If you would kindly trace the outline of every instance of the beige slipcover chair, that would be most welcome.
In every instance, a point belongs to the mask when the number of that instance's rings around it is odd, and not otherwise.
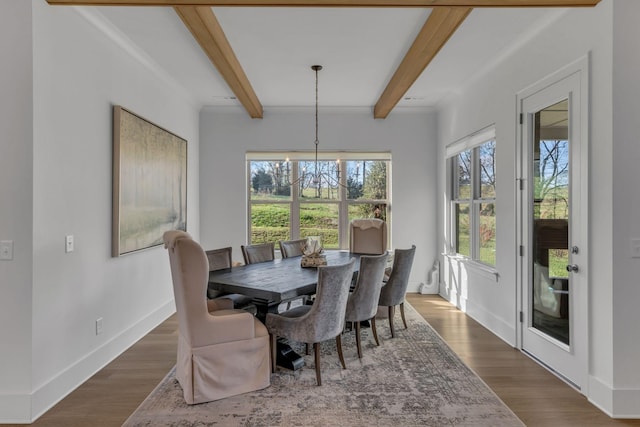
[[[365,219],[355,219],[350,222],[350,253],[379,255],[383,253],[387,250],[387,223],[381,219],[371,218]]]
[[[388,316],[391,334],[392,338],[395,337],[395,333],[393,320],[395,313],[395,306],[399,305],[402,319],[406,330],[407,326],[404,309],[405,296],[416,248],[413,244],[410,249],[398,249],[394,250],[393,266],[388,280],[381,290],[380,296],[378,304],[379,308],[388,307],[387,313],[379,309],[377,317],[382,318]]]
[[[378,305],[388,254],[386,251],[381,255],[363,255],[360,259],[360,266],[355,287],[348,299],[346,309],[345,321],[355,324],[357,351],[359,359],[362,357],[361,340],[361,321],[371,321],[371,328],[376,344],[380,345],[377,333],[375,319],[378,307]]]
[[[207,258],[203,249],[188,233],[180,231],[168,231],[162,236],[169,255],[179,327],[176,372],[176,377],[182,388],[185,401],[190,405],[219,399],[264,388],[270,386],[270,367],[269,336],[265,326],[246,311],[229,309],[233,305],[229,299],[207,300],[206,296],[209,270]]]

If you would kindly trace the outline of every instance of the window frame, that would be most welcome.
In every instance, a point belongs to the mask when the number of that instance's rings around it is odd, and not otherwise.
[[[252,173],[251,168],[252,162],[286,161],[291,163],[291,182],[296,182],[300,173],[299,162],[315,161],[315,152],[247,152],[246,157],[247,179],[247,234],[246,241],[251,245],[252,237],[252,206],[260,204],[276,204],[289,205],[289,240],[300,239],[300,210],[302,205],[309,204],[334,204],[338,206],[338,245],[340,250],[349,249],[349,211],[351,206],[380,204],[385,206],[386,210],[387,231],[389,235],[387,241],[390,242],[391,228],[391,169],[392,161],[390,152],[318,152],[318,162],[331,161],[346,165],[347,162],[382,161],[386,162],[386,198],[382,199],[348,198],[347,182],[348,173],[340,173],[340,185],[338,185],[338,197],[334,199],[324,198],[300,198],[298,185],[292,185],[289,199],[283,200],[252,200]]]
[[[495,222],[496,216],[495,212],[497,196],[495,176],[496,172],[495,162],[496,146],[495,126],[491,125],[446,147],[446,154],[450,172],[451,183],[450,190],[450,231],[449,254],[474,262],[493,269],[496,265],[495,254],[492,263],[482,259],[481,248],[481,205],[493,204],[493,216]],[[481,156],[480,151],[484,145],[493,143],[493,197],[482,194]],[[458,220],[459,221],[458,208],[463,205],[468,205],[469,228],[468,253],[461,253],[460,248]],[[468,198],[460,194],[459,166],[460,156],[464,153],[469,153],[469,193]],[[493,237],[495,243],[497,225],[495,229]]]

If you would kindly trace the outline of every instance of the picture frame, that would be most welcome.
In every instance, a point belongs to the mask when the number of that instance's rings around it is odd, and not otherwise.
[[[118,105],[113,105],[113,154],[112,257],[118,257],[162,244],[163,232],[170,230],[186,230],[187,220],[187,141],[171,132]]]

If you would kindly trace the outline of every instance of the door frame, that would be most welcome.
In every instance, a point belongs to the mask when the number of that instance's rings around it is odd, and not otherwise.
[[[574,301],[572,308],[574,318],[584,319],[584,333],[577,337],[572,334],[572,346],[579,355],[578,360],[579,365],[576,383],[563,376],[562,372],[558,372],[549,364],[530,355],[534,359],[562,379],[578,389],[583,394],[588,395],[589,359],[589,291],[590,287],[589,272],[589,208],[589,176],[588,172],[589,160],[589,67],[590,59],[588,54],[584,56],[517,93],[516,98],[518,124],[517,129],[516,158],[516,253],[518,254],[516,266],[516,337],[517,347],[527,354],[523,347],[523,339],[524,331],[528,326],[529,319],[524,318],[525,308],[524,304],[528,301],[529,283],[529,261],[531,255],[527,253],[530,248],[528,218],[529,208],[527,207],[529,192],[528,165],[523,162],[528,159],[528,149],[529,136],[525,134],[523,100],[563,80],[575,75],[579,78],[580,101],[571,105],[570,114],[579,115],[580,144],[577,162],[571,161],[571,177],[579,176],[578,183],[572,182],[571,191],[580,191],[580,203],[572,208],[579,211],[580,219],[576,225],[572,219],[572,230],[580,235],[580,253],[581,265],[579,285],[582,289]]]

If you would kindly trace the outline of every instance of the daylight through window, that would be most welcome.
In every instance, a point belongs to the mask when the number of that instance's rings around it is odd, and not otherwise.
[[[390,204],[389,189],[390,153],[323,153],[317,162],[306,153],[251,153],[247,155],[249,214],[248,232],[250,244],[273,242],[277,245],[277,240],[289,240],[321,235],[323,246],[328,249],[348,249],[349,221],[356,218],[380,218],[389,222]]]
[[[447,148],[452,174],[451,208],[452,216],[452,251],[458,254],[491,266],[495,266],[496,218],[496,196],[495,185],[496,181],[495,154],[496,146],[494,126],[456,142]]]

